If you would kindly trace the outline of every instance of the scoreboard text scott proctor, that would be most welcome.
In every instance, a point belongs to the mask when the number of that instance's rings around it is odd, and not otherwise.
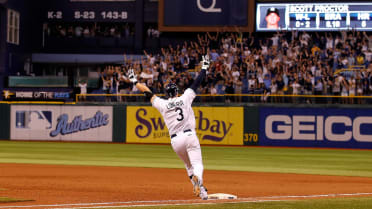
[[[293,4],[289,3],[269,4],[257,4],[257,30],[266,31],[271,30],[264,27],[265,26],[265,22],[263,18],[265,18],[265,12],[269,8],[275,8],[280,11],[281,19],[279,23],[280,29],[289,30],[326,30],[324,31],[340,30],[355,29],[368,31],[372,31],[372,3],[346,3],[311,3]]]
[[[330,5],[315,5],[311,4],[305,5],[306,4],[302,4],[300,5],[289,5],[289,12],[294,13],[313,12],[324,12],[328,13],[341,12],[348,12],[348,10],[349,6],[344,4]]]

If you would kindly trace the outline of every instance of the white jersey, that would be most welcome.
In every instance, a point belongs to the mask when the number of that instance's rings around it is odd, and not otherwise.
[[[190,88],[188,88],[181,97],[170,98],[167,100],[157,97],[153,100],[152,105],[160,112],[164,119],[166,125],[169,131],[169,134],[172,135],[182,131],[190,129],[193,130],[195,129],[195,116],[191,105],[193,101],[196,96],[195,92]]]

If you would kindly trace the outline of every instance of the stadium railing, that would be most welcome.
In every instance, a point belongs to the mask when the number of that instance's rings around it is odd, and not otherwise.
[[[323,95],[299,95],[259,94],[223,94],[217,95],[203,94],[198,95],[194,101],[196,103],[272,103],[295,104],[361,104],[359,105],[368,104],[372,104],[372,96],[345,96]],[[76,103],[98,103],[102,102],[123,103],[129,103],[148,102],[148,101],[143,94],[76,94],[75,99]],[[163,97],[165,95],[160,94],[156,95]]]
[[[345,68],[337,69],[334,73],[334,75],[337,75],[341,74],[348,78],[352,76],[354,76],[355,78],[356,74],[354,73],[367,70],[365,66],[363,65],[352,65],[347,68]]]

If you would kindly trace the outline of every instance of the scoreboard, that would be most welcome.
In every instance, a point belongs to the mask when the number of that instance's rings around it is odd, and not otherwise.
[[[279,3],[275,4],[261,3],[257,3],[256,20],[256,31],[294,30],[317,31],[333,31],[354,29],[364,31],[372,31],[372,3],[348,3],[341,2],[339,3]]]
[[[54,1],[46,1],[45,9],[44,14],[44,19],[47,19],[49,21],[74,22],[135,22],[136,15],[135,14],[135,1],[131,0],[108,0],[110,1],[100,0],[58,0]]]

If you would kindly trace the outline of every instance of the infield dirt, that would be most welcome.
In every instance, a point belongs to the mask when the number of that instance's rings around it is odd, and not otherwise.
[[[87,203],[136,201],[167,200],[198,200],[193,194],[191,184],[184,169],[137,168],[131,167],[66,166],[56,165],[12,164],[0,164],[0,187],[5,190],[0,190],[0,197],[8,197],[35,200],[31,202],[5,203],[0,205],[10,205],[14,206],[29,205],[41,205]],[[241,198],[300,195],[310,195],[352,193],[372,193],[372,178],[362,177],[329,176],[319,175],[310,175],[227,171],[220,171],[206,170],[204,176],[206,185],[210,193],[227,193],[236,195]]]

